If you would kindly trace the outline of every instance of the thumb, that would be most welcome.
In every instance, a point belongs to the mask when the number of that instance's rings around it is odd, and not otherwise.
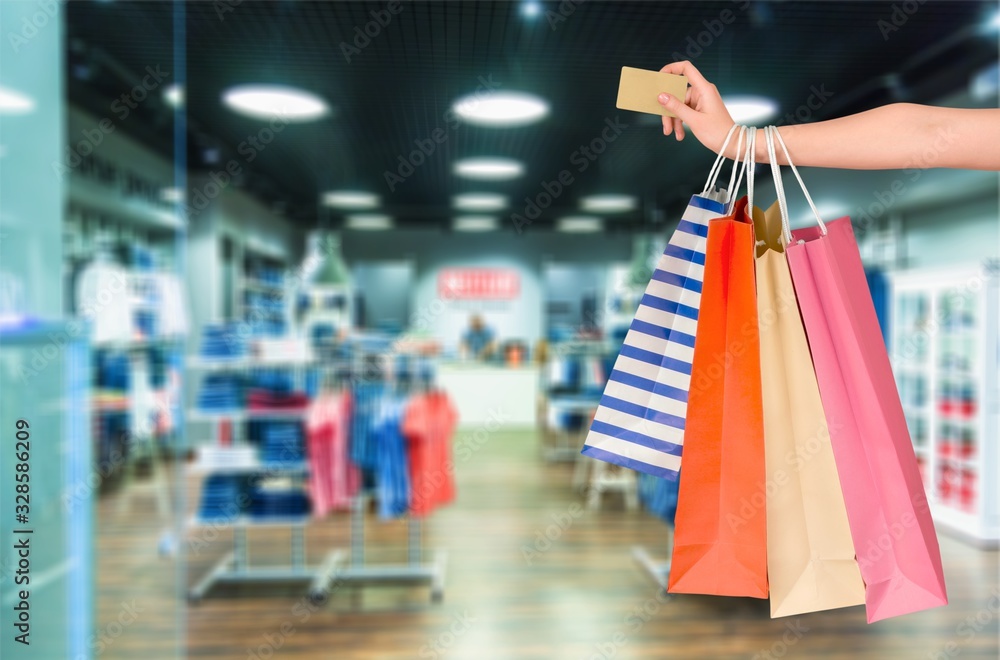
[[[667,93],[661,93],[658,97],[659,103],[665,108],[690,125],[697,121],[699,113],[681,101],[676,97]]]

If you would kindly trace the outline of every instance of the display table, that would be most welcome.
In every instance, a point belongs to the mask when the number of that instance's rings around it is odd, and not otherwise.
[[[534,365],[509,367],[472,362],[442,363],[438,369],[438,384],[446,391],[457,407],[461,428],[481,427],[491,420],[490,426],[497,422],[504,426],[519,427],[532,427],[536,424],[539,387],[539,368]]]

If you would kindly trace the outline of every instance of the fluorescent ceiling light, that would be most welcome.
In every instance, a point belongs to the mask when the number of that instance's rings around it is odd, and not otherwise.
[[[603,223],[600,218],[591,216],[570,216],[562,218],[557,221],[557,230],[562,232],[573,233],[587,233],[598,232],[603,229]]]
[[[272,119],[279,118],[289,121],[309,121],[317,119],[329,113],[329,106],[323,99],[307,91],[286,86],[250,84],[233,87],[224,92],[223,101],[232,110],[251,117],[263,119]]]
[[[479,232],[494,231],[499,227],[496,218],[492,216],[483,216],[472,215],[456,217],[453,222],[453,230],[457,231],[472,232]]]
[[[772,99],[755,96],[730,96],[722,99],[734,122],[738,124],[753,124],[763,122],[775,116],[778,111],[778,103]]]
[[[581,205],[583,210],[590,212],[604,213],[623,212],[635,209],[637,200],[634,196],[619,194],[603,194],[584,197]]]
[[[322,200],[324,205],[337,208],[360,209],[376,208],[379,203],[379,197],[373,193],[362,191],[343,190],[339,191],[332,191],[324,193]]]
[[[347,228],[357,230],[367,230],[371,231],[384,230],[389,230],[392,226],[392,218],[384,214],[359,214],[355,215],[351,215],[347,217]]]
[[[541,14],[541,7],[540,3],[534,0],[529,0],[522,3],[520,9],[523,16],[527,18],[535,18]]]
[[[175,203],[183,201],[184,197],[184,192],[180,188],[172,187],[170,188],[165,188],[160,191],[160,196],[161,200],[170,203]]]
[[[490,180],[499,180],[515,178],[523,174],[523,166],[520,162],[510,159],[485,157],[481,158],[470,158],[459,161],[454,165],[454,171],[457,175],[471,179]]]
[[[32,98],[14,90],[0,85],[0,114],[26,114],[32,112],[35,108],[35,103]]]
[[[989,22],[989,27],[996,30],[1000,30],[1000,11],[998,11],[992,18]]]
[[[163,97],[167,104],[175,108],[182,106],[184,103],[185,98],[184,89],[181,85],[175,83],[170,85],[164,90]]]
[[[455,102],[453,109],[461,118],[470,123],[488,126],[519,126],[539,121],[549,113],[549,105],[544,100],[536,96],[520,92],[493,92],[480,97],[478,93],[464,97]]]
[[[478,211],[499,210],[507,207],[507,197],[503,195],[492,193],[465,193],[453,197],[453,203],[456,208],[466,210],[476,210]]]

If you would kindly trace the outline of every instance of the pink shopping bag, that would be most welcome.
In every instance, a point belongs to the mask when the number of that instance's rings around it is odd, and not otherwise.
[[[865,599],[868,622],[948,604],[937,537],[882,335],[871,298],[850,219],[846,216],[824,225],[807,191],[805,194],[820,226],[793,231],[786,253],[813,360],[845,502],[856,555],[865,587]],[[775,135],[788,157],[783,141]],[[793,164],[794,175],[802,182]]]

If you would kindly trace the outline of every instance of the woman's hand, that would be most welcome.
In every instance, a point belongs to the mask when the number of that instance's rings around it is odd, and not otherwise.
[[[663,92],[658,98],[659,102],[677,117],[662,117],[664,136],[673,133],[678,141],[683,140],[685,136],[685,123],[701,144],[716,153],[720,150],[727,134],[734,123],[715,85],[706,80],[690,61],[682,61],[665,65],[660,71],[686,76],[690,84],[683,101]],[[735,152],[735,144],[729,147]]]

